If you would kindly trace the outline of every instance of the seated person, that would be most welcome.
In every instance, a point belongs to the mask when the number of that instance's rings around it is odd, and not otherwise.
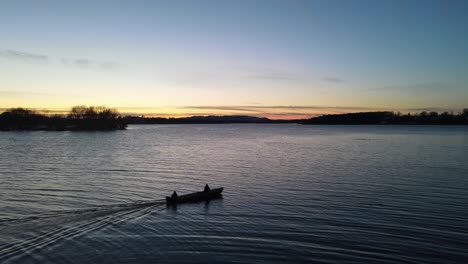
[[[204,188],[204,192],[209,192],[210,190],[210,188],[207,183]]]

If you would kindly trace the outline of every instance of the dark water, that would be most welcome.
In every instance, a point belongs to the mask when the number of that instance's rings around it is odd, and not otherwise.
[[[163,125],[157,126],[131,126],[127,131],[105,132],[0,132],[0,263],[209,263],[432,263],[468,263],[468,127],[392,126],[311,126],[289,125]],[[167,209],[162,199],[176,189],[181,194],[203,189],[205,182],[214,187],[225,186],[224,199],[203,203],[182,205],[175,209]]]

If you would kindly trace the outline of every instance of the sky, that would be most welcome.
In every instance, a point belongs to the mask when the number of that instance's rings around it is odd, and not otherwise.
[[[427,111],[459,111],[468,105],[468,1],[414,1],[384,0],[380,1],[326,0],[207,1],[85,0],[76,1],[58,0],[0,0],[0,111],[12,107],[22,107],[62,111],[76,105],[101,105],[117,108],[121,113],[170,116],[242,114],[275,118],[295,118],[334,113],[383,110],[408,112]]]

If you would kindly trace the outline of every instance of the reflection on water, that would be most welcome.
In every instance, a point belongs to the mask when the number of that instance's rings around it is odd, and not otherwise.
[[[303,262],[326,263],[348,262],[411,263],[464,263],[468,258],[467,247],[468,167],[468,128],[461,127],[247,125],[223,125],[132,126],[126,131],[107,132],[0,132],[0,263],[86,263],[223,262],[242,263]],[[163,198],[174,190],[181,194],[202,190],[207,182],[213,188],[224,186],[223,199],[166,208]]]

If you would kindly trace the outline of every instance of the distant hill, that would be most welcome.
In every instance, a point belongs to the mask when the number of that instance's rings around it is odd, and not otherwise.
[[[383,124],[389,122],[394,116],[393,112],[383,111],[385,112],[370,112],[354,113],[338,114],[328,115],[324,115],[317,117],[312,118],[301,122],[303,124]]]
[[[218,116],[211,115],[209,116],[197,116],[177,118],[146,117],[128,116],[124,118],[128,124],[214,124],[237,123],[293,123],[298,121],[296,120],[272,120],[267,118],[248,116],[240,115]]]

